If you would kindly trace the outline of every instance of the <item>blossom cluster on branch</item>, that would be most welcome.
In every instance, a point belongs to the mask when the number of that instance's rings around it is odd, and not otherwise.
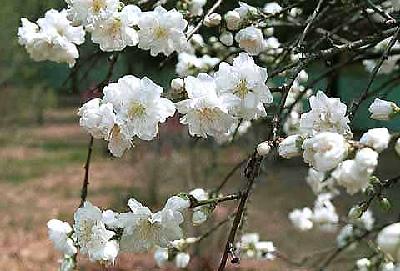
[[[372,257],[358,259],[354,264],[358,270],[396,270],[400,268],[400,223],[376,223],[369,205],[375,200],[385,209],[390,209],[390,202],[384,191],[399,182],[400,176],[382,181],[376,173],[380,154],[393,145],[400,156],[400,135],[383,126],[384,122],[358,136],[351,123],[361,104],[375,97],[369,104],[370,119],[387,121],[400,116],[399,102],[384,98],[380,91],[400,80],[396,75],[375,91],[370,89],[378,75],[398,72],[400,24],[397,20],[400,4],[399,0],[383,1],[287,1],[283,4],[269,2],[258,8],[240,1],[223,14],[218,12],[223,1],[191,0],[177,0],[173,9],[168,1],[66,0],[66,8],[59,11],[52,9],[34,23],[22,17],[17,39],[33,60],[66,63],[76,72],[81,67],[75,63],[80,57],[79,46],[84,44],[86,35],[105,54],[110,54],[107,77],[96,86],[101,95],[82,104],[78,111],[80,126],[91,136],[81,197],[82,204],[75,212],[73,225],[53,219],[48,222],[49,237],[64,257],[60,270],[73,270],[77,263],[77,252],[86,255],[91,261],[112,264],[120,252],[154,252],[154,259],[160,268],[172,261],[177,268],[186,268],[190,260],[188,247],[203,240],[226,222],[231,222],[231,216],[199,237],[186,237],[182,226],[185,219],[195,225],[204,224],[220,202],[238,201],[218,271],[224,270],[229,256],[233,264],[239,262],[239,257],[261,259],[285,258],[271,241],[261,241],[258,233],[243,234],[239,240],[236,236],[247,212],[247,203],[257,179],[262,174],[261,163],[276,152],[285,160],[301,156],[309,170],[305,180],[316,195],[315,206],[296,208],[287,217],[300,232],[315,228],[331,232],[338,231],[336,252],[321,262],[321,270],[329,265],[343,250],[353,248],[377,232],[376,242],[369,242]],[[262,125],[269,132],[262,142],[255,142],[253,153],[233,168],[215,190],[196,189],[170,197],[163,208],[155,213],[133,198],[128,200],[129,212],[104,211],[87,201],[89,170],[93,138],[107,141],[109,151],[116,157],[121,157],[140,140],[151,141],[159,136],[159,126],[178,115],[181,124],[186,125],[189,136],[217,141],[220,145],[232,143],[238,136],[246,134],[253,124]],[[165,56],[160,68],[176,58],[176,77],[171,80],[170,88],[165,89],[149,78],[129,74],[113,81],[114,68],[119,56],[134,46],[148,52],[149,56]],[[347,104],[340,99],[336,84],[340,68],[355,62],[361,63],[369,73],[368,83],[359,96]],[[341,193],[353,194],[364,193],[367,199],[355,205],[344,218],[339,215],[334,203]],[[222,195],[220,191],[238,169],[243,169],[245,187],[230,195]],[[314,78],[308,69],[314,63],[327,68],[318,78]],[[327,78],[326,92],[320,90],[314,85]],[[201,33],[204,26],[213,34]]]

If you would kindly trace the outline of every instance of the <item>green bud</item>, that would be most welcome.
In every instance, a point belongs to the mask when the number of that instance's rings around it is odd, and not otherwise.
[[[379,202],[379,206],[385,211],[387,211],[391,209],[392,205],[388,199],[389,198],[383,197],[381,198],[380,198]]]
[[[355,206],[351,208],[348,214],[348,217],[351,219],[358,219],[362,216],[363,212],[363,208],[359,206]]]

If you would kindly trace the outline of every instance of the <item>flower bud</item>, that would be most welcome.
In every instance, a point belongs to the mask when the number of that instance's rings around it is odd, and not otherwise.
[[[175,90],[180,90],[184,88],[184,80],[181,78],[176,78],[171,81],[171,88]]]
[[[355,206],[351,208],[348,214],[348,217],[353,220],[358,219],[362,216],[363,212],[363,208],[359,206]]]
[[[240,14],[236,11],[229,11],[225,14],[224,18],[226,22],[228,30],[236,30],[239,28],[240,22],[241,21]]]
[[[219,25],[220,24],[222,19],[220,14],[216,13],[212,13],[204,19],[204,25],[208,27],[214,27]]]
[[[230,32],[226,31],[221,34],[219,38],[221,42],[222,43],[227,46],[232,46],[233,42],[233,34]]]
[[[396,261],[400,260],[400,255],[399,251],[400,245],[400,223],[394,223],[384,228],[378,235],[377,239],[377,243],[380,249],[384,252],[388,254]]]
[[[263,156],[267,155],[270,151],[271,149],[271,145],[270,147],[269,142],[266,141],[261,143],[257,145],[257,151],[259,155]]]
[[[299,135],[291,135],[283,140],[279,145],[278,150],[280,156],[287,159],[298,156],[301,154],[301,149],[303,138]]]

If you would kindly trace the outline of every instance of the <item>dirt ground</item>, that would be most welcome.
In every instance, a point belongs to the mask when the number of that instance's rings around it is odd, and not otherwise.
[[[88,137],[78,126],[76,119],[72,118],[71,122],[47,122],[42,126],[22,127],[0,130],[0,270],[24,271],[49,270],[57,270],[60,254],[55,251],[47,237],[47,221],[53,217],[71,222],[74,210],[78,207]],[[155,144],[141,143],[123,159],[114,159],[105,153],[104,144],[96,140],[90,172],[89,200],[101,207],[124,211],[127,198],[133,197],[150,204],[155,208],[159,207],[168,196],[197,186],[213,188],[235,163],[246,155],[236,148],[227,148],[210,164],[210,156],[201,146],[173,149],[173,140],[157,148]],[[306,169],[298,166],[298,162],[279,162],[268,161],[250,202],[243,231],[250,232],[257,230],[264,240],[273,240],[278,249],[294,261],[324,248],[334,246],[334,235],[317,232],[309,233],[297,233],[289,223],[287,215],[291,209],[312,204],[314,197],[304,181]],[[213,270],[219,258],[229,225],[207,239],[206,243],[192,251],[196,255],[191,262],[189,270]],[[113,267],[104,267],[89,263],[85,258],[79,259],[79,270],[156,270],[151,254],[138,255],[121,255]],[[240,266],[230,268],[245,270],[300,270],[278,259],[272,262],[242,261]],[[217,208],[210,220],[211,224],[220,220],[233,209],[234,205],[227,203]],[[240,178],[237,174],[226,188],[226,193],[231,192],[240,184]],[[62,116],[72,114],[73,109],[58,112]],[[190,231],[194,234],[201,232],[201,228]],[[54,112],[49,112],[49,116],[54,119]],[[183,136],[179,134],[171,136]]]

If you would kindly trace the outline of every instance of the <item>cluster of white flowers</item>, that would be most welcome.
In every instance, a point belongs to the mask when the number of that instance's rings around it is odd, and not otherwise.
[[[174,196],[168,199],[163,209],[155,213],[153,213],[133,198],[129,199],[128,204],[131,212],[121,213],[116,213],[111,210],[102,211],[97,207],[86,201],[82,207],[78,208],[74,215],[74,223],[72,228],[68,223],[53,219],[48,222],[49,233],[49,237],[53,242],[55,247],[64,254],[66,259],[75,255],[79,249],[80,253],[87,255],[91,261],[114,262],[119,252],[145,252],[159,247],[164,248],[172,247],[173,241],[181,239],[183,235],[180,226],[183,222],[183,211],[190,206],[190,201],[177,196]]]
[[[165,122],[167,118],[173,116],[175,112],[175,105],[169,100],[161,97],[163,89],[152,81],[145,77],[141,79],[128,75],[119,79],[117,83],[112,83],[104,88],[104,95],[103,99],[96,98],[91,100],[83,105],[79,110],[80,120],[80,125],[90,133],[95,138],[101,138],[109,141],[108,148],[114,156],[121,157],[126,149],[129,149],[132,145],[132,140],[135,136],[143,140],[151,140],[158,134],[158,124]]]
[[[314,168],[309,171],[309,176],[306,180],[317,194],[327,188],[332,188],[333,181],[346,188],[348,192],[352,194],[360,191],[364,189],[368,186],[369,180],[377,165],[378,153],[387,148],[391,137],[387,128],[377,128],[371,129],[360,137],[359,143],[351,140],[351,133],[348,123],[348,119],[346,115],[347,107],[337,99],[327,98],[324,94],[319,92],[316,97],[310,97],[311,111],[301,115],[299,134],[292,135],[284,139],[279,146],[279,153],[282,157],[287,158],[298,156],[303,150],[303,155],[304,161]],[[354,148],[357,144],[360,149],[355,154],[355,159],[345,160],[350,154],[354,152]]]
[[[271,260],[275,258],[276,249],[272,241],[260,241],[260,237],[258,233],[246,233],[242,235],[240,242],[236,243],[236,247],[244,258],[263,259]]]
[[[324,194],[320,194],[316,200],[313,209],[306,207],[302,209],[295,209],[289,214],[289,218],[295,227],[301,231],[306,231],[311,229],[316,226],[320,229],[326,231],[331,231],[336,228],[336,224],[339,222],[339,218],[336,212],[336,210],[331,201],[332,195],[328,193]]]
[[[25,46],[30,56],[36,61],[48,60],[63,63],[68,63],[70,67],[74,66],[79,54],[77,46],[84,42],[85,31],[91,33],[91,39],[93,43],[99,44],[101,50],[106,52],[121,51],[126,47],[138,45],[140,49],[149,50],[152,56],[159,54],[170,55],[173,51],[181,52],[185,51],[189,45],[184,32],[188,24],[181,13],[174,9],[167,11],[161,5],[150,11],[143,12],[136,5],[125,5],[117,0],[65,0],[69,8],[61,10],[60,12],[52,9],[46,12],[45,17],[38,20],[36,25],[25,18],[21,18],[22,26],[18,29],[19,43]]]
[[[192,136],[198,136],[203,137],[212,136],[218,139],[231,133],[232,126],[237,127],[238,119],[250,120],[266,116],[264,104],[272,103],[272,96],[266,84],[267,76],[267,70],[256,65],[251,57],[245,53],[241,53],[238,57],[234,59],[232,66],[226,63],[221,63],[219,69],[214,76],[202,73],[195,77],[190,76],[184,79],[184,85],[189,98],[177,103],[178,112],[184,115],[180,123],[188,124],[189,132]]]
[[[83,43],[85,34],[83,27],[79,26],[75,27],[67,18],[67,11],[63,10],[60,12],[53,9],[47,11],[44,17],[37,20],[37,23],[31,23],[28,19],[24,18],[21,19],[22,25],[18,30],[19,43],[25,47],[31,58],[37,61],[49,60],[60,63],[68,63],[70,67],[74,66],[79,54],[77,46]]]

